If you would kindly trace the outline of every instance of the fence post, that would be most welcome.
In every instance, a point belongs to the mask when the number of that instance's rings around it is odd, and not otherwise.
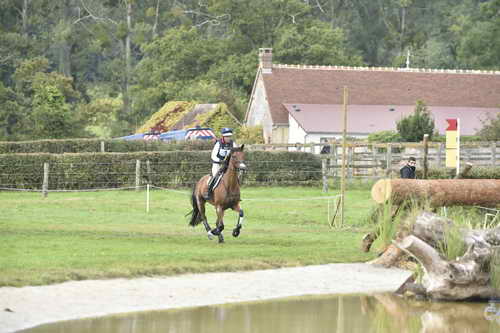
[[[437,152],[437,167],[442,167],[442,157],[444,146],[444,144],[443,143],[439,143],[438,149]]]
[[[389,143],[387,145],[386,157],[387,161],[387,171],[390,172],[392,168],[392,145],[393,144]]]
[[[323,192],[328,192],[328,180],[327,176],[328,168],[328,160],[327,158],[323,158],[322,161],[322,172],[323,188]]]
[[[150,185],[148,182],[147,186],[147,190],[146,207],[146,212],[149,213],[150,209]]]
[[[491,145],[491,155],[492,153],[491,159],[491,163],[494,167],[496,164],[496,142],[492,142]]]
[[[334,180],[337,175],[337,171],[336,169],[337,163],[337,145],[333,143],[330,146],[331,150],[330,151],[331,156],[330,157],[331,177],[332,176]]]
[[[424,134],[423,141],[424,148],[423,155],[423,179],[427,179],[428,173],[428,142],[429,134]]]
[[[49,163],[45,162],[44,165],[44,173],[43,178],[42,191],[43,197],[47,197],[48,195],[49,169]]]
[[[377,153],[377,149],[374,143],[373,145],[372,143],[371,147],[372,151],[372,155],[373,161],[372,160],[373,165],[372,174],[373,178],[377,178],[378,172],[377,168],[378,166]]]
[[[140,174],[141,164],[140,160],[136,160],[136,173],[135,186],[135,190],[138,191],[139,191],[140,187]]]
[[[147,160],[146,163],[147,172],[147,176],[148,184],[151,184],[151,169],[150,160]]]
[[[100,142],[101,148],[101,152],[104,153],[105,151],[105,142],[103,141]]]

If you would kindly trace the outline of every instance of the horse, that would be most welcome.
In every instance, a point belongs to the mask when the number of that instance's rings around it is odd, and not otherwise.
[[[244,144],[240,147],[231,149],[231,150],[224,162],[222,167],[226,170],[219,184],[214,190],[211,199],[206,200],[203,194],[207,192],[210,175],[205,175],[197,182],[193,188],[191,196],[191,203],[193,210],[186,215],[191,214],[189,225],[193,227],[203,222],[210,241],[214,236],[218,236],[218,242],[223,244],[224,240],[223,234],[224,226],[223,218],[224,216],[224,211],[230,208],[239,213],[238,220],[236,226],[232,232],[233,237],[238,237],[241,229],[244,217],[244,213],[240,206],[240,184],[239,173],[247,168],[244,162]],[[207,202],[215,207],[217,215],[216,227],[213,230],[208,223],[205,213],[205,205]]]

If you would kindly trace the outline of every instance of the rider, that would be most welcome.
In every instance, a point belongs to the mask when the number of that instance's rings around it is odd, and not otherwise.
[[[208,190],[205,196],[206,200],[210,200],[213,193],[213,188],[215,184],[217,174],[220,169],[222,164],[225,160],[229,154],[234,145],[232,138],[233,130],[229,128],[222,128],[221,132],[222,136],[220,140],[217,140],[214,146],[211,154],[212,164],[212,176],[208,185]]]

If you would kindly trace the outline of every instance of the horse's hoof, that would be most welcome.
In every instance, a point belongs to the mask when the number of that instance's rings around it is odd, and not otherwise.
[[[208,231],[207,235],[209,240],[212,240],[214,236],[211,231]]]
[[[233,237],[238,237],[240,233],[240,229],[239,228],[235,228],[232,233]]]
[[[210,233],[215,236],[217,236],[221,233],[220,232],[217,228],[212,229],[209,233]]]

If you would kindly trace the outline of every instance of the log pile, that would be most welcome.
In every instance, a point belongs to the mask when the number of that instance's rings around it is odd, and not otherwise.
[[[471,298],[488,299],[500,297],[500,289],[493,288],[491,276],[492,268],[499,264],[497,260],[500,247],[500,226],[493,229],[481,229],[477,230],[463,229],[460,233],[467,248],[466,253],[462,256],[451,261],[443,259],[439,252],[439,244],[445,243],[445,234],[447,229],[453,225],[452,221],[428,212],[424,212],[417,217],[409,235],[394,243],[398,248],[416,258],[421,264],[424,270],[424,274],[420,288],[412,288],[422,290],[426,297],[433,299],[446,300],[462,300]]]

